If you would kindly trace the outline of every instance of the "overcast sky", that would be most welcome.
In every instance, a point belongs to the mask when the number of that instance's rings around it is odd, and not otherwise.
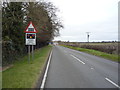
[[[95,41],[113,41],[118,40],[118,3],[120,0],[48,0],[54,3],[53,4],[61,11],[58,14],[58,15],[62,20],[64,27],[65,28],[60,31],[60,37],[56,37],[54,40],[70,41],[81,42],[86,42],[87,40],[87,36],[86,32],[90,32],[90,42]]]

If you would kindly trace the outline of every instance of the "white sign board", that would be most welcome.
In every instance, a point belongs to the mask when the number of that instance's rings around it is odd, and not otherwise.
[[[26,45],[36,45],[36,33],[26,33]]]

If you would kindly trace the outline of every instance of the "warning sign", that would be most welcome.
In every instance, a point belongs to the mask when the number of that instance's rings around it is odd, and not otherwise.
[[[26,45],[36,45],[36,35],[37,31],[34,26],[32,22],[30,22],[25,31],[26,35],[25,33],[26,37],[25,35],[26,39]]]
[[[37,33],[37,31],[32,22],[31,21],[24,32],[27,33]]]
[[[26,45],[36,45],[36,33],[26,33]]]

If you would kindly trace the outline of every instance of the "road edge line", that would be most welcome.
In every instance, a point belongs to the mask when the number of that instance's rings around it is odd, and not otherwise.
[[[44,88],[46,79],[47,77],[47,75],[50,63],[52,55],[52,50],[51,50],[48,60],[46,67],[45,72],[43,76],[42,82],[40,86],[40,89]]]

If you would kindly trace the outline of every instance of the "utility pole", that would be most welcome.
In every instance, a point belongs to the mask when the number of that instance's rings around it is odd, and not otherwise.
[[[89,38],[90,36],[89,33],[91,32],[86,32],[87,34],[87,42],[89,42]]]

